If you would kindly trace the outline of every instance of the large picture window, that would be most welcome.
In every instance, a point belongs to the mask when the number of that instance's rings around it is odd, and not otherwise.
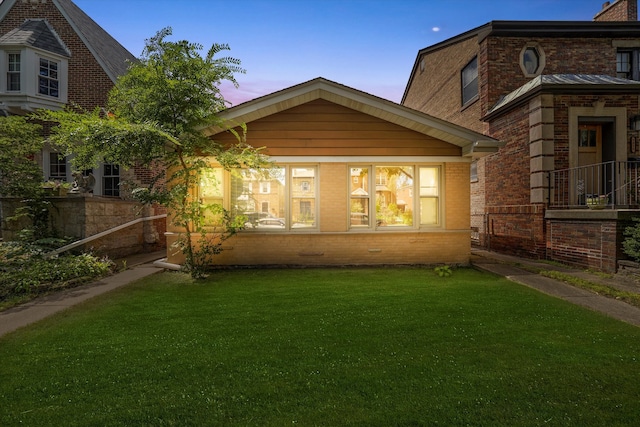
[[[317,168],[313,166],[279,166],[266,171],[244,170],[234,171],[231,175],[231,190],[230,194],[231,206],[231,212],[234,217],[241,215],[245,217],[245,231],[270,231],[300,229],[313,229],[317,227]]]
[[[436,166],[394,165],[372,165],[368,166],[350,166],[350,202],[349,223],[351,229],[373,229],[386,230],[436,226],[440,225],[440,180],[441,168]]]

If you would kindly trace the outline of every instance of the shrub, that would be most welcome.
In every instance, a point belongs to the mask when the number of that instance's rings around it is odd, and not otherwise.
[[[90,280],[110,274],[116,265],[107,258],[101,258],[88,254],[58,256],[51,258],[46,258],[42,255],[49,250],[48,246],[60,242],[46,241],[43,246],[16,242],[0,243],[0,304],[8,301],[35,297],[53,290],[71,287],[85,283]]]
[[[625,238],[623,242],[623,252],[629,256],[637,262],[640,262],[640,218],[632,218],[636,225],[629,226],[624,230],[624,234]]]

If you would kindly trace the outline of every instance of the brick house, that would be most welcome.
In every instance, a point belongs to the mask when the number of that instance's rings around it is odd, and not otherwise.
[[[70,0],[2,0],[0,4],[0,115],[25,115],[40,109],[59,109],[72,104],[88,110],[105,105],[108,94],[119,76],[124,74],[135,57]],[[83,238],[121,224],[135,217],[132,208],[133,203],[121,200],[120,183],[124,181],[141,182],[148,178],[145,170],[120,171],[118,165],[102,165],[84,173],[95,177],[93,194],[99,198],[56,201],[60,206],[52,212],[59,212],[53,219],[55,228],[61,233]],[[62,158],[48,145],[35,160],[42,166],[44,180],[72,181],[72,169],[67,158]],[[135,234],[130,230],[119,239],[111,237],[109,245],[117,244],[140,246],[144,242],[159,242],[164,230],[162,221],[156,225],[163,231],[152,230],[145,238],[141,227]],[[10,236],[12,229],[3,221],[3,234]],[[98,247],[105,247],[106,241],[96,243]],[[75,218],[75,224],[68,223],[68,218]],[[120,248],[120,255],[130,249]],[[4,208],[12,203],[5,201]]]
[[[554,260],[609,272],[617,271],[617,260],[625,258],[622,249],[623,231],[633,215],[640,215],[639,161],[640,32],[636,0],[619,0],[605,3],[592,22],[534,21],[493,21],[419,51],[402,100],[402,104],[503,141],[506,145],[496,153],[479,160],[472,167],[471,218],[474,242],[482,247],[529,257]]]
[[[341,265],[469,263],[471,245],[469,238],[469,167],[472,160],[496,151],[500,142],[478,133],[397,104],[321,78],[319,78],[233,107],[220,114],[229,123],[247,123],[247,143],[263,148],[277,166],[266,176],[247,170],[232,174],[224,171],[212,160],[210,169],[203,174],[194,196],[204,201],[221,203],[234,215],[247,216],[246,228],[225,242],[224,249],[213,261],[220,265]],[[234,143],[234,137],[222,128],[207,128],[206,132],[212,140],[222,144]],[[178,238],[181,230],[168,226],[167,247]],[[168,251],[168,263],[183,263],[182,254]]]

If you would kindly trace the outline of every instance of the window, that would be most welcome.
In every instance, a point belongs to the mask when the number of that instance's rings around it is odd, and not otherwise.
[[[59,95],[58,62],[51,61],[40,57],[39,66],[39,94],[45,95],[57,98]]]
[[[469,64],[466,65],[462,71],[461,75],[462,85],[462,104],[465,105],[473,101],[477,98],[478,94],[478,72],[477,57],[474,57]]]
[[[49,180],[54,180],[67,181],[67,164],[66,160],[64,156],[58,153],[49,153]]]
[[[241,215],[246,216],[245,229],[249,231],[269,231],[316,228],[317,192],[317,168],[304,166],[283,166],[273,168],[268,171],[241,170],[234,172],[231,176],[231,212],[234,217]]]
[[[541,46],[537,43],[527,43],[522,49],[520,53],[520,67],[525,77],[535,77],[541,74],[546,64],[545,54]]]
[[[616,58],[616,76],[619,78],[623,78],[633,80],[640,80],[640,73],[638,65],[640,56],[640,50],[636,49],[631,49],[629,50],[618,50]]]
[[[8,53],[7,86],[7,91],[20,91],[21,89],[20,79],[21,67],[21,55],[18,53]]]
[[[440,167],[436,166],[390,165],[372,165],[350,167],[350,213],[349,224],[352,229],[374,228],[382,230],[386,230],[419,226],[440,226]],[[375,188],[375,193],[371,194],[370,188]],[[372,174],[376,177],[370,182]],[[354,178],[358,176],[358,183]],[[372,212],[376,213],[372,219]]]
[[[534,74],[538,71],[540,63],[540,57],[538,52],[535,47],[527,47],[524,52],[522,62],[525,73],[529,75]]]
[[[476,160],[471,163],[470,168],[470,181],[473,182],[477,182],[479,181],[478,174],[478,161]]]
[[[119,186],[120,182],[119,167],[118,165],[110,164],[103,164],[103,175],[102,179],[103,183],[103,196],[110,196],[119,197]]]

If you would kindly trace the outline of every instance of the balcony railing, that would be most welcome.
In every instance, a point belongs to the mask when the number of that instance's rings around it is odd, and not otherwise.
[[[548,208],[565,209],[574,209],[591,207],[613,209],[640,209],[640,161],[628,161],[626,162],[608,162],[549,172],[548,177]]]

